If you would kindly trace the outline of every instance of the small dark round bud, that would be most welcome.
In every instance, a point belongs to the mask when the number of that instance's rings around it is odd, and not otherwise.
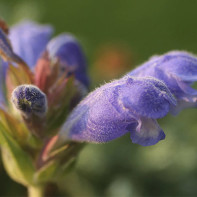
[[[31,85],[21,85],[14,89],[14,90],[12,93],[12,97],[11,99],[15,107],[23,113],[21,114],[23,114],[28,117],[34,114],[35,115],[41,117],[42,117],[46,114],[47,110],[47,100],[46,96],[38,87]]]

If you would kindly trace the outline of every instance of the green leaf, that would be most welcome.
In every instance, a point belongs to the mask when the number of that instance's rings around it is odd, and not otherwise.
[[[77,160],[77,158],[73,158],[71,159],[65,163],[61,165],[62,166],[58,168],[58,171],[56,171],[56,175],[55,173],[53,180],[56,182],[63,180],[68,174],[69,173],[75,168]]]
[[[6,130],[8,132],[20,143],[23,144],[27,143],[28,138],[30,137],[30,133],[26,127],[25,126],[23,122],[17,119],[13,116],[12,116],[7,112],[1,109],[0,110],[0,119]]]
[[[5,127],[3,126],[1,122],[0,123],[0,142],[2,145],[2,157],[5,168],[10,177],[17,182],[22,184],[26,186],[27,185],[33,184],[33,175],[35,171],[32,160],[31,159],[29,155],[23,150],[21,148],[18,144],[7,131]]]
[[[27,65],[23,64],[18,64],[17,67],[14,66],[10,64],[9,65],[6,76],[6,81],[7,97],[8,101],[11,96],[12,91],[18,86],[24,84],[33,84],[33,75]]]
[[[53,176],[58,168],[58,162],[56,161],[52,161],[50,162],[45,165],[35,173],[34,178],[34,182],[38,184],[43,183],[50,181],[53,177]]]
[[[7,112],[1,109],[0,110],[0,120],[1,122],[4,126],[6,130],[12,137],[13,138],[17,141],[17,143],[23,146],[25,146],[36,149],[36,148],[40,147],[40,141],[31,134],[28,129],[24,123],[24,122],[19,119],[18,119],[14,116],[13,116]]]

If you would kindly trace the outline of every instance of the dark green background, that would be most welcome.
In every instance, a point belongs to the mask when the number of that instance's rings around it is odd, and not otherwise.
[[[98,80],[94,79],[95,75],[93,66],[95,61],[97,50],[107,43],[120,43],[126,45],[133,52],[136,65],[144,61],[154,54],[163,53],[173,49],[186,50],[197,54],[197,0],[68,0],[50,0],[42,1],[36,0],[28,1],[0,0],[0,13],[4,18],[11,25],[24,18],[30,18],[42,23],[48,23],[54,26],[56,30],[55,34],[63,32],[72,32],[81,42],[88,58],[90,70],[89,73],[92,79],[92,88],[98,85]],[[197,110],[191,109],[182,112],[176,117],[168,116],[159,121],[167,136],[165,140],[152,147],[142,147],[138,145],[132,144],[128,135],[107,144],[97,145],[89,145],[82,151],[77,164],[77,168],[74,172],[70,173],[60,187],[61,192],[68,196],[82,196],[86,197],[99,196],[119,197],[142,196],[197,196]],[[25,195],[25,188],[15,184],[8,178],[0,165],[0,195],[10,195],[14,196]],[[103,83],[102,79],[99,83]]]

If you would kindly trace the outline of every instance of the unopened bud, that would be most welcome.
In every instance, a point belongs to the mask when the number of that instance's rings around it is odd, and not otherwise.
[[[46,96],[40,89],[35,86],[31,85],[21,85],[14,89],[14,90],[12,93],[12,97],[11,99],[14,105],[25,117],[29,117],[33,115],[40,117],[42,117],[46,114],[47,110],[47,100]]]

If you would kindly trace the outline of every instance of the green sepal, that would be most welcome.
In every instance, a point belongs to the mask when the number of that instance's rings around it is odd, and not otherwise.
[[[1,121],[6,129],[6,131],[8,131],[13,137],[18,140],[20,144],[20,140],[23,144],[29,137],[29,132],[27,128],[25,126],[23,122],[17,119],[13,116],[12,116],[8,113],[5,111],[1,109],[0,108],[0,113]]]
[[[33,148],[37,148],[40,146],[40,142],[31,134],[26,126],[22,120],[16,118],[5,111],[0,109],[0,120],[4,126],[6,130],[19,144],[23,146],[27,146]]]
[[[77,91],[74,83],[74,79],[71,75],[71,77],[67,78],[68,79],[62,78],[57,82],[53,88],[54,90],[51,95],[48,96],[49,100],[48,99],[49,103],[50,109],[48,112],[47,117],[47,127],[48,133],[57,129],[63,124],[70,110],[70,106],[72,101],[72,99],[75,95]]]
[[[65,178],[68,174],[69,173],[74,169],[77,162],[77,158],[75,157],[72,158],[68,161],[60,166],[56,172],[53,177],[53,181],[56,182],[60,181]]]
[[[21,149],[21,148],[18,144],[7,131],[5,127],[0,122],[0,141],[2,149],[2,155],[3,163],[7,172],[11,178],[17,182],[22,184],[26,186],[27,185],[32,185],[33,183],[32,181],[33,175],[35,171],[32,160],[31,159],[27,153]]]
[[[33,75],[30,70],[28,66],[24,64],[18,64],[17,67],[16,67],[11,64],[10,64],[7,73],[8,71],[7,75],[9,79],[11,79],[13,85],[17,86],[16,87],[23,84],[32,84],[33,82]],[[21,77],[22,76],[24,77]]]
[[[23,64],[18,64],[17,67],[16,67],[11,64],[9,64],[9,65],[6,76],[6,81],[7,95],[7,99],[8,101],[11,96],[12,91],[17,87],[17,86],[25,84],[33,84],[33,75],[27,65]]]
[[[51,181],[58,168],[58,162],[53,160],[46,164],[37,171],[34,175],[34,182],[37,184],[41,184]]]

